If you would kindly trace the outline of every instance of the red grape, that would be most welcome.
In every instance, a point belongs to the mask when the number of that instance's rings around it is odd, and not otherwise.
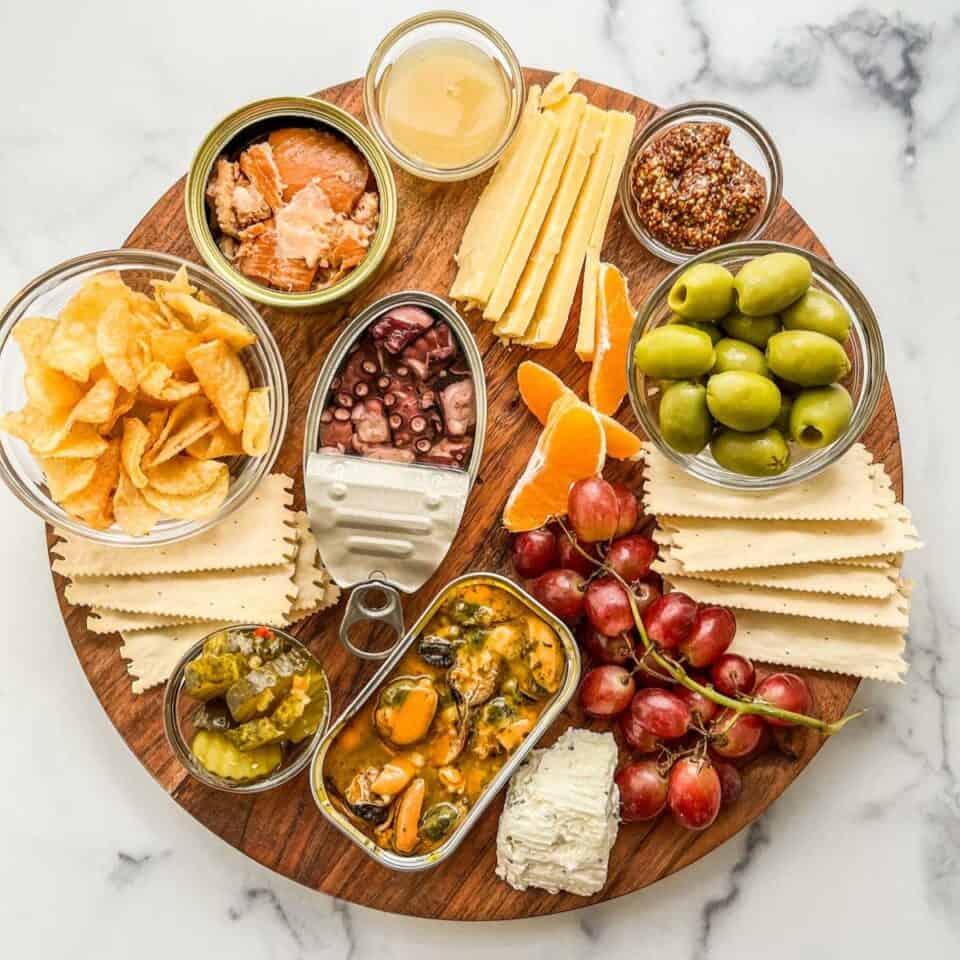
[[[668,650],[674,649],[690,634],[699,605],[687,595],[676,591],[665,595],[656,600],[648,607],[643,616],[644,625],[649,639]]]
[[[636,496],[631,490],[622,483],[612,482],[611,485],[617,498],[619,511],[617,527],[614,536],[621,537],[632,532],[636,525],[639,517],[639,509]]]
[[[764,718],[750,714],[741,714],[735,717],[733,711],[725,710],[715,719],[710,732],[717,737],[710,744],[712,752],[725,759],[741,758],[752,752],[758,746],[764,731]]]
[[[775,673],[765,678],[757,687],[755,693],[756,698],[774,706],[796,713],[809,714],[812,708],[812,697],[806,683],[798,675],[787,673]],[[774,726],[785,727],[794,726],[791,722],[773,718],[766,718],[768,723]]]
[[[648,538],[637,535],[618,538],[612,542],[606,555],[606,563],[627,582],[634,582],[647,575],[651,564],[657,556],[658,549],[656,544]]]
[[[739,655],[727,653],[721,656],[711,667],[710,676],[713,685],[717,691],[731,697],[750,693],[753,688],[755,680],[755,669],[751,661]]]
[[[678,687],[675,694],[686,703],[692,718],[699,714],[700,725],[704,727],[709,724],[719,710],[718,705],[701,694],[683,687]]]
[[[584,599],[584,609],[590,621],[601,633],[611,636],[624,632],[634,626],[634,619],[626,592],[613,576],[605,576],[588,583]]]
[[[612,636],[608,636],[601,633],[588,621],[584,621],[578,631],[578,641],[590,655],[592,659],[600,663],[624,666],[632,659],[633,643],[631,636],[625,632]]]
[[[615,492],[611,484],[599,476],[577,480],[571,488],[568,497],[568,516],[579,539],[589,543],[611,539],[616,532],[619,518],[619,503]]]
[[[686,757],[677,761],[670,772],[668,788],[668,801],[671,811],[678,822],[684,827],[691,830],[701,830],[711,825],[716,818],[720,808],[722,792],[720,778],[710,760]]]
[[[646,760],[627,764],[616,773],[615,780],[619,790],[621,807],[621,818],[625,823],[652,819],[660,814],[666,806],[669,785],[667,778],[661,773],[656,761]]]
[[[722,804],[729,805],[737,801],[742,791],[742,778],[736,767],[729,763],[722,761],[715,761],[714,765],[720,780]]]
[[[651,604],[661,597],[661,591],[655,584],[647,582],[642,582],[632,585],[632,589],[637,607],[638,613],[642,616]]]
[[[573,570],[585,577],[590,576],[598,569],[598,565],[583,556],[577,548],[577,545],[588,554],[595,555],[595,547],[591,544],[581,543],[572,540],[566,535],[560,535],[558,547],[558,565],[562,568]]]
[[[646,654],[641,645],[637,644],[635,655],[639,661],[639,665],[634,673],[638,686],[643,687],[656,687],[667,688],[674,684],[673,679],[653,660],[652,656]]]
[[[635,691],[635,683],[629,672],[622,667],[614,665],[604,665],[592,669],[585,675],[580,691],[580,702],[586,712],[591,716],[604,718],[615,716],[627,708]]]
[[[676,739],[685,735],[690,725],[690,711],[686,703],[673,692],[654,687],[640,689],[633,698],[630,705],[631,712],[645,729],[661,739]]]
[[[657,751],[659,744],[658,738],[642,726],[632,710],[625,710],[619,717],[618,722],[624,738],[629,746],[634,752],[642,754],[649,754]]]
[[[546,571],[559,566],[559,559],[557,538],[551,530],[544,528],[520,533],[514,536],[512,546],[514,566],[519,576],[525,579],[538,577]]]
[[[530,590],[534,597],[561,620],[572,622],[579,617],[583,609],[585,581],[578,573],[570,570],[558,569],[544,573],[530,584]]]
[[[708,605],[699,607],[689,634],[679,643],[679,651],[691,666],[698,668],[709,666],[723,654],[733,641],[736,631],[736,620],[732,612],[726,607],[715,605]]]

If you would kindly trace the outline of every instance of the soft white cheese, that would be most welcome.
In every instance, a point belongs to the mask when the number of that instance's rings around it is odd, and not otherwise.
[[[619,794],[613,779],[619,754],[612,734],[570,729],[550,749],[533,751],[511,780],[504,809],[499,824],[497,847],[497,875],[519,891],[534,886],[555,893],[563,890],[586,897],[600,891],[606,882],[609,854],[618,834]]]

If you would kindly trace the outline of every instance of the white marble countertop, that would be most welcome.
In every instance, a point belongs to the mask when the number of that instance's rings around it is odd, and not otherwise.
[[[960,300],[957,296],[960,144],[960,12],[954,3],[926,0],[902,7],[858,7],[841,0],[810,0],[803,4],[677,0],[487,2],[467,5],[502,29],[526,64],[568,69],[666,104],[700,96],[728,100],[749,109],[773,132],[784,156],[786,194],[870,297],[881,320],[903,437],[907,498],[929,547],[909,563],[917,587],[905,687],[863,684],[855,702],[871,712],[829,746],[761,821],[682,874],[622,900],[552,919],[470,927],[393,917],[335,902],[260,868],[215,838],[170,801],[127,750],[96,702],[71,651],[54,602],[40,523],[0,490],[0,606],[5,612],[4,667],[0,680],[0,744],[4,773],[0,802],[0,920],[6,955],[36,958],[200,956],[365,958],[479,956],[509,947],[515,956],[744,958],[956,956],[960,944],[960,601],[951,584],[958,561],[960,454],[951,440],[960,340]],[[361,74],[371,48],[388,27],[422,5],[381,0],[363,5],[314,0],[137,3],[34,0],[0,5],[2,120],[0,137],[0,293],[5,299],[32,276],[65,257],[119,244],[150,205],[184,170],[197,143],[213,122],[239,104],[265,96],[309,91]]]

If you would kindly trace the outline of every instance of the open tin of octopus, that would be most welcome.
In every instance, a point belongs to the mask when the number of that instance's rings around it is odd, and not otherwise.
[[[451,855],[540,738],[556,720],[576,691],[581,667],[578,649],[570,629],[516,584],[494,573],[471,573],[453,580],[437,594],[389,657],[324,737],[311,764],[311,790],[323,817],[379,864],[397,871],[420,871],[434,866]]]
[[[403,291],[375,301],[347,325],[322,366],[309,407],[304,445],[304,482],[309,518],[324,563],[337,585],[352,589],[340,628],[340,640],[357,657],[382,660],[390,649],[375,651],[353,645],[349,629],[359,621],[375,621],[393,628],[398,640],[404,633],[398,590],[410,593],[421,587],[438,568],[454,539],[481,460],[487,413],[483,362],[468,326],[449,304],[427,292]]]

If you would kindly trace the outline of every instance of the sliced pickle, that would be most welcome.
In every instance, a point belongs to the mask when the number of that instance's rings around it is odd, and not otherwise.
[[[267,776],[282,763],[283,753],[280,745],[269,745],[246,751],[241,751],[228,740],[225,734],[203,730],[199,730],[192,741],[191,750],[197,761],[210,773],[223,778],[238,781],[251,781]]]
[[[203,730],[223,732],[230,729],[233,725],[232,718],[226,705],[223,700],[215,698],[202,704],[193,714],[191,718],[194,728]]]
[[[233,653],[217,654],[204,654],[186,665],[184,673],[184,692],[195,699],[206,701],[223,695],[242,677],[247,667],[245,659],[242,655]]]
[[[241,750],[246,751],[271,743],[277,743],[286,738],[290,727],[301,718],[310,702],[309,696],[303,690],[292,690],[278,705],[271,716],[248,721],[233,729],[228,731],[227,736],[230,741]]]
[[[226,692],[226,701],[234,720],[240,723],[269,714],[277,703],[290,691],[295,676],[306,672],[309,666],[309,657],[294,649],[280,655],[236,680]]]

